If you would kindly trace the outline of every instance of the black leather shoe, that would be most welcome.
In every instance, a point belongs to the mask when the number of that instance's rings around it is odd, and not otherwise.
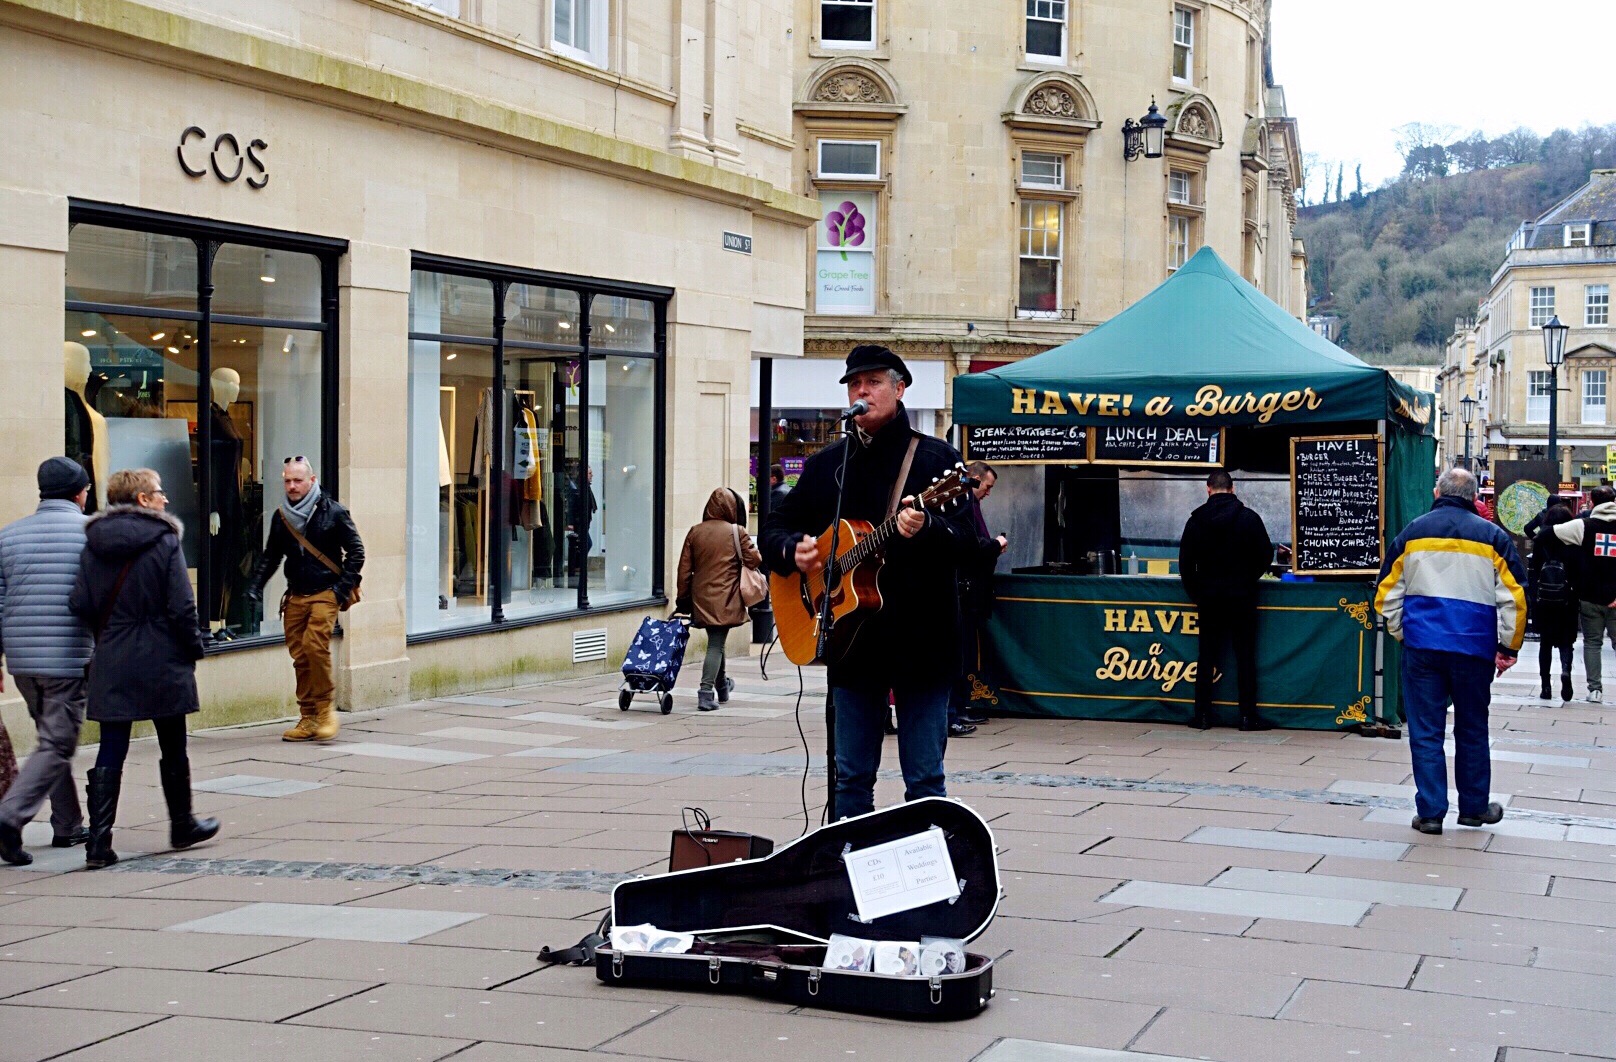
[[[1251,732],[1268,731],[1272,729],[1272,725],[1263,721],[1260,717],[1254,716],[1243,717],[1240,721],[1238,729],[1245,732]]]
[[[1203,731],[1211,729],[1211,724],[1207,716],[1198,714],[1193,716],[1186,724],[1189,728]]]
[[[1478,816],[1459,815],[1457,819],[1459,825],[1469,827],[1476,827],[1497,823],[1501,821],[1504,815],[1503,807],[1498,802],[1490,802],[1482,814]]]
[[[975,733],[976,726],[960,722],[955,722],[948,725],[948,735],[952,738],[963,738]]]
[[[989,721],[988,716],[966,713],[962,713],[957,717],[957,721],[974,726],[979,726],[984,724]]]
[[[22,846],[21,831],[0,823],[0,860],[15,866],[25,866],[32,863],[33,857]]]
[[[89,835],[88,829],[82,826],[65,835],[54,835],[51,843],[53,848],[68,848],[87,843]]]
[[[1416,814],[1411,824],[1414,829],[1423,834],[1434,835],[1440,835],[1443,831],[1443,821],[1439,818],[1430,819],[1422,818]]]

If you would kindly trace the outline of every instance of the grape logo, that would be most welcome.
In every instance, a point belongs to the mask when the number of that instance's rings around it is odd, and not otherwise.
[[[825,217],[828,244],[832,247],[843,248],[840,255],[843,262],[849,261],[845,247],[858,247],[864,242],[865,236],[866,218],[859,210],[856,204],[850,201],[843,201],[837,210],[829,212]]]

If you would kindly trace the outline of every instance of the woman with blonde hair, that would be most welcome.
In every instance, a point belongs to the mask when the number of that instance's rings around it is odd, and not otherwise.
[[[108,479],[108,509],[92,517],[86,527],[87,547],[68,605],[95,634],[96,645],[89,669],[87,717],[101,724],[100,746],[95,765],[88,773],[89,837],[86,849],[86,867],[102,868],[119,861],[110,843],[133,722],[152,721],[161,748],[160,777],[171,823],[170,840],[180,850],[215,836],[218,821],[193,816],[185,716],[199,710],[194,663],[203,656],[204,643],[183,551],[181,523],[166,512],[167,497],[158,474],[150,469],[118,470]]]

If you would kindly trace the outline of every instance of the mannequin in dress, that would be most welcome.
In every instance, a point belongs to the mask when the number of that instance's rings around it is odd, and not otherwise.
[[[244,529],[242,525],[243,509],[241,478],[244,438],[228,412],[241,393],[241,376],[236,370],[223,366],[210,375],[212,399],[211,460],[211,507],[208,524],[213,591],[210,597],[210,622],[223,623],[232,596],[242,580],[240,569]]]
[[[105,417],[86,400],[86,388],[91,372],[90,352],[86,346],[77,342],[67,341],[63,343],[66,417],[66,440],[68,456],[80,463],[91,477],[92,489],[85,508],[86,512],[93,513],[105,507],[105,492],[110,468],[110,445]]]

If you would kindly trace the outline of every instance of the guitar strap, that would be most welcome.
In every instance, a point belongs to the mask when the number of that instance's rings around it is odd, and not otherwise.
[[[912,435],[907,450],[896,479],[886,512],[886,519],[890,519],[897,511],[902,498],[904,489],[918,445],[919,437]]]

